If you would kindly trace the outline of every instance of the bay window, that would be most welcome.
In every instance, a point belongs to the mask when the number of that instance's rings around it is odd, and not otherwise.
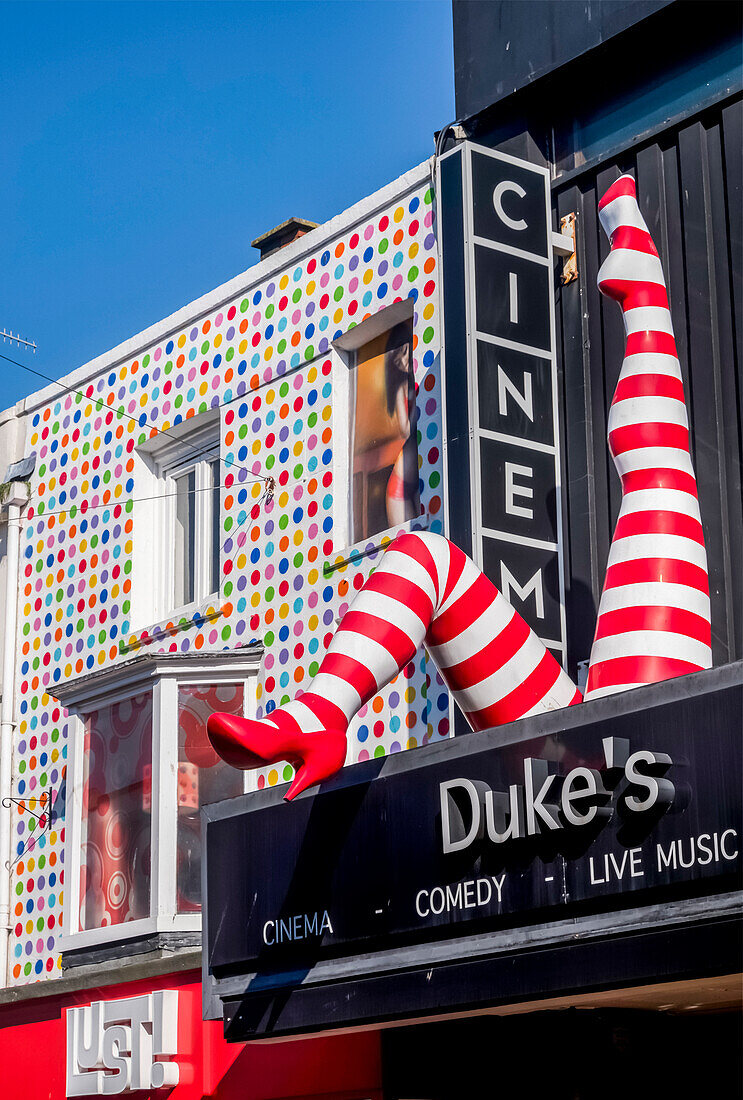
[[[178,805],[177,828],[176,905],[178,913],[201,910],[201,853],[200,806],[243,794],[245,774],[227,765],[216,753],[206,737],[206,724],[209,714],[218,711],[239,715],[244,715],[245,688],[241,682],[219,684],[178,683]]]
[[[57,686],[57,696],[71,713],[73,729],[67,775],[67,799],[65,928],[61,946],[65,966],[96,958],[108,946],[137,940],[142,951],[156,936],[191,933],[193,942],[199,942],[201,901],[201,843],[200,810],[203,805],[243,794],[247,775],[224,764],[211,747],[206,734],[206,719],[214,710],[249,716],[254,713],[256,676],[262,648],[255,646],[190,657],[174,653],[143,656]]]

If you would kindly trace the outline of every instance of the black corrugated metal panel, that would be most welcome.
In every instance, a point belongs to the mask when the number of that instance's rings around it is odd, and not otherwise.
[[[741,493],[741,350],[743,322],[742,148],[743,104],[739,100],[710,110],[592,170],[554,188],[556,222],[569,211],[577,212],[579,280],[557,291],[559,348],[564,404],[566,503],[569,535],[568,612],[569,665],[588,657],[611,536],[620,504],[620,486],[606,444],[608,412],[624,354],[624,337],[620,309],[612,302],[603,301],[595,285],[599,267],[608,252],[608,243],[598,223],[597,202],[619,173],[631,171],[637,179],[639,202],[663,261],[690,415],[692,447],[709,563],[714,664],[723,664],[743,655],[743,501]]]

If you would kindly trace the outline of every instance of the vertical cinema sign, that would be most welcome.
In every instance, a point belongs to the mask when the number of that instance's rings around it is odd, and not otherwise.
[[[553,257],[547,169],[465,142],[442,157],[438,164],[438,215],[443,278],[445,413],[445,451],[449,536],[469,553],[564,665],[566,658],[560,468],[553,293]]]

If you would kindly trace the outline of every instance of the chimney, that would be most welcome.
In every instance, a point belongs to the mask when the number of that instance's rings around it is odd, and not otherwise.
[[[261,260],[276,252],[313,229],[317,227],[318,223],[300,218],[293,217],[253,240],[252,245],[260,250],[260,256]]]

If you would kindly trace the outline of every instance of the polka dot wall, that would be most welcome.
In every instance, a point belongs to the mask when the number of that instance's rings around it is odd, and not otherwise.
[[[17,718],[13,794],[38,813],[49,788],[55,792],[55,827],[44,835],[20,809],[14,816],[14,856],[27,848],[14,869],[11,887],[11,975],[18,984],[61,975],[58,945],[65,891],[63,790],[67,750],[67,714],[53,696],[54,684],[148,651],[213,651],[261,640],[265,651],[257,688],[259,714],[269,712],[309,686],[338,620],[381,557],[382,539],[346,548],[335,531],[334,455],[348,456],[348,437],[335,439],[334,383],[339,362],[331,341],[367,317],[401,299],[412,298],[421,516],[414,524],[442,530],[438,269],[431,188],[422,169],[382,209],[363,203],[330,225],[342,227],[313,251],[291,249],[297,257],[252,284],[225,303],[167,335],[134,358],[118,362],[81,386],[83,395],[67,394],[35,410],[28,425],[27,452],[36,451],[37,461],[22,548]],[[131,631],[132,549],[138,534],[134,451],[154,434],[221,407],[221,596],[187,621],[170,620]],[[349,763],[400,751],[449,735],[449,697],[433,666],[421,652],[386,689],[361,710],[349,732]],[[285,782],[292,770],[281,764],[250,775],[255,787]],[[264,500],[265,477],[274,478],[273,499]]]

